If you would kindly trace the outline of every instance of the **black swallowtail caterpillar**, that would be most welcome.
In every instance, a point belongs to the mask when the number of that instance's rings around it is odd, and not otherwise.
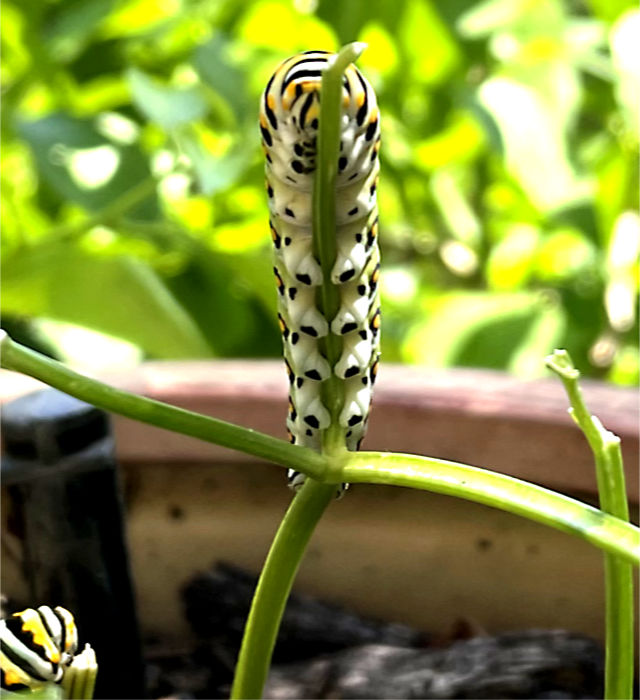
[[[331,417],[322,402],[320,386],[332,373],[344,381],[344,403],[339,419],[348,450],[357,450],[365,434],[379,356],[379,265],[377,195],[380,135],[379,114],[373,89],[353,64],[348,67],[343,78],[340,149],[336,187],[336,218],[337,256],[330,278],[340,291],[340,309],[334,318],[324,318],[316,305],[316,291],[322,280],[322,271],[312,252],[312,192],[315,167],[321,79],[331,54],[323,51],[307,51],[282,62],[267,84],[260,103],[260,127],[266,162],[266,182],[275,259],[274,272],[277,284],[279,319],[290,386],[287,424],[291,442],[318,450],[321,446],[321,432],[328,427]],[[321,352],[318,341],[329,333],[341,336],[343,345],[342,355],[332,368]],[[289,483],[295,489],[303,483],[305,477],[291,470]]]
[[[73,615],[67,610],[61,607],[40,606],[36,609],[28,608],[6,619],[0,620],[0,653],[1,687],[8,690],[18,690],[26,688],[36,689],[48,682],[61,682],[66,667],[72,662],[78,643],[78,635]]]

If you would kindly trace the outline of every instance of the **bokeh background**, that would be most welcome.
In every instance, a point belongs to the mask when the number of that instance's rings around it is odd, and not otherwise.
[[[382,174],[380,189],[384,360],[437,366],[497,367],[529,378],[544,372],[542,358],[555,347],[566,347],[585,374],[628,385],[638,379],[637,306],[640,229],[637,176],[640,61],[640,11],[628,0],[316,0],[4,0],[2,18],[2,324],[18,339],[62,359],[92,368],[130,364],[146,359],[279,356],[280,342],[276,320],[262,160],[256,123],[259,93],[278,61],[296,52],[313,48],[333,49],[357,39],[370,45],[359,63],[377,91],[383,122]]]

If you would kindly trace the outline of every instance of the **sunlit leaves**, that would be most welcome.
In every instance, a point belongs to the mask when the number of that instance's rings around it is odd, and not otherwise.
[[[491,289],[504,291],[511,290],[517,290],[523,288],[531,278],[536,251],[540,242],[541,232],[537,228],[529,224],[520,223],[510,227],[503,239],[494,246],[487,261],[486,270],[487,282]]]
[[[413,152],[416,166],[427,171],[443,167],[455,161],[467,161],[472,160],[479,155],[485,141],[484,133],[476,121],[466,112],[460,112],[452,115],[451,123],[431,137],[415,143]]]
[[[91,121],[75,119],[63,114],[55,114],[40,120],[20,122],[18,126],[20,133],[32,149],[41,175],[51,189],[64,199],[73,201],[89,209],[99,209],[105,207],[117,197],[125,193],[150,175],[147,160],[137,146],[119,143],[102,135]],[[131,213],[139,217],[148,218],[155,216],[157,206],[154,198],[150,197],[135,208]]]
[[[423,321],[415,326],[405,345],[403,356],[406,361],[425,363],[430,366],[443,367],[452,365],[477,366],[526,370],[530,375],[542,373],[539,363],[531,365],[528,359],[547,349],[555,347],[563,325],[561,311],[549,300],[540,295],[531,293],[505,294],[460,293],[452,292],[432,300],[425,298],[423,304]]]
[[[210,86],[223,100],[230,107],[236,122],[241,124],[253,118],[253,111],[250,107],[250,102],[245,79],[245,73],[232,62],[229,55],[230,42],[215,34],[211,39],[197,47],[194,56],[194,66],[204,82]]]
[[[130,257],[93,254],[71,243],[44,243],[33,249],[11,256],[3,256],[2,265],[3,290],[2,301],[3,312],[10,315],[43,317],[88,327],[135,343],[148,353],[159,358],[208,356],[212,351],[191,318],[172,296],[163,283],[147,265]]]
[[[335,50],[338,46],[335,35],[328,26],[308,15],[296,10],[290,2],[283,2],[276,0],[260,0],[250,5],[239,25],[239,37],[257,47],[277,48],[285,58],[290,54],[303,50],[314,49]]]
[[[557,338],[583,367],[592,362],[592,373],[625,383],[637,375],[637,265],[631,224],[638,205],[638,117],[637,8],[627,0],[591,0],[581,9],[560,0],[495,0],[443,3],[432,0],[250,0],[72,0],[46,3],[9,1],[3,9],[2,40],[3,103],[2,214],[4,257],[28,276],[20,282],[21,313],[40,318],[53,314],[33,265],[39,248],[65,242],[71,261],[86,261],[89,276],[71,275],[55,255],[51,275],[67,275],[58,292],[79,300],[74,322],[129,338],[155,356],[194,355],[193,336],[178,330],[162,350],[162,330],[189,322],[210,351],[223,356],[279,353],[260,147],[256,119],[259,94],[277,63],[295,52],[363,39],[370,46],[358,63],[377,90],[382,118],[381,181],[378,189],[383,256],[384,357],[439,365],[464,364],[505,368],[529,375]],[[127,307],[118,293],[84,293],[94,278],[113,289],[120,258],[142,265],[147,282],[121,283],[145,299],[155,291],[170,305],[140,321],[134,306],[130,324],[112,319],[112,297],[125,315]],[[9,273],[11,310],[18,313],[15,279]],[[39,304],[31,303],[31,288],[38,290]]]
[[[207,105],[198,87],[191,87],[181,88],[165,86],[159,84],[141,71],[136,69],[132,69],[127,73],[134,103],[139,110],[149,119],[156,122],[165,129],[169,130],[183,124],[199,120],[206,114]]]
[[[535,205],[543,210],[551,210],[574,203],[588,195],[585,183],[581,183],[569,161],[567,145],[564,136],[551,111],[535,90],[522,84],[506,78],[493,78],[482,84],[479,93],[481,102],[496,121],[503,139],[506,166],[522,185]]]
[[[631,129],[636,130],[640,119],[640,93],[638,89],[638,84],[640,80],[640,62],[638,58],[638,36],[640,32],[640,10],[634,9],[627,12],[616,22],[611,31],[610,38],[613,62],[619,79],[617,86],[617,92],[619,100],[625,111]]]
[[[435,84],[441,82],[456,68],[460,61],[460,50],[437,11],[434,4],[427,0],[421,2],[408,2],[400,19],[399,31],[400,35],[400,45],[406,57],[407,66],[412,79],[419,83]]]

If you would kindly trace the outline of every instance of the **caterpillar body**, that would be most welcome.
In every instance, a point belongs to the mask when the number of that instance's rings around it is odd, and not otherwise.
[[[78,635],[73,615],[67,610],[61,607],[40,606],[36,609],[28,608],[6,619],[0,620],[0,685],[5,690],[35,689],[49,682],[61,682],[65,669],[72,661],[78,645]]]
[[[287,425],[291,442],[320,450],[322,432],[330,425],[330,415],[322,401],[320,384],[333,374],[343,380],[344,401],[339,420],[348,450],[357,450],[365,434],[379,356],[379,267],[377,189],[379,166],[380,125],[375,95],[370,85],[353,64],[348,67],[343,78],[340,145],[336,184],[336,216],[337,256],[331,272],[331,282],[339,287],[340,307],[334,318],[324,318],[316,303],[318,287],[322,281],[322,271],[312,251],[312,193],[315,168],[321,80],[331,54],[323,51],[308,51],[283,61],[268,82],[260,102],[260,128],[266,161],[266,182],[274,256],[274,273],[277,285],[279,320],[290,387]],[[334,366],[330,366],[317,341],[331,333],[342,338],[342,354]],[[305,477],[291,470],[288,483],[295,489],[303,483]]]

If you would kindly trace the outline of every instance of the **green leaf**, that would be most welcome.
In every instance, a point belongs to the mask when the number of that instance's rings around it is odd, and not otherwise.
[[[516,290],[524,286],[530,279],[535,260],[535,254],[541,234],[538,228],[528,224],[520,223],[512,226],[502,240],[492,248],[486,267],[487,282],[492,289],[499,290]]]
[[[356,39],[365,40],[360,34],[364,26],[372,19],[379,21],[391,31],[395,33],[399,18],[407,0],[397,0],[391,3],[386,0],[352,0],[348,2],[335,2],[335,0],[319,0],[316,15],[330,26],[334,28],[338,35],[341,44],[347,43]]]
[[[232,110],[238,123],[244,122],[250,119],[255,120],[255,109],[250,108],[246,85],[246,74],[228,59],[229,42],[223,36],[217,35],[197,48],[194,55],[194,66],[203,80],[207,84],[221,97],[225,100]]]
[[[111,257],[89,253],[70,243],[55,242],[41,244],[36,248],[24,248],[2,261],[3,290],[2,311],[14,315],[42,317],[76,324],[127,340],[138,345],[147,353],[157,358],[204,357],[211,355],[210,348],[191,319],[151,268],[139,261],[125,256]]]
[[[18,131],[29,145],[34,155],[40,174],[47,184],[63,199],[72,201],[90,210],[100,210],[150,176],[149,164],[138,146],[117,142],[108,138],[99,132],[91,120],[76,119],[63,114],[55,114],[36,121],[23,121],[18,123]],[[158,204],[154,194],[128,212],[131,218],[144,219],[156,218],[158,214]]]
[[[304,13],[294,7],[294,3],[275,0],[257,0],[247,4],[247,8],[237,28],[235,36],[253,47],[262,47],[279,53],[283,59],[297,51],[312,49],[336,50],[335,35],[331,27],[320,21],[312,13]]]
[[[443,168],[453,162],[467,162],[477,158],[485,142],[484,134],[477,121],[468,113],[456,113],[449,124],[443,129],[434,135],[424,140],[415,142],[412,149],[415,164],[422,170],[429,172],[436,169]]]
[[[506,167],[518,180],[536,206],[543,211],[550,211],[582,201],[589,193],[588,184],[579,178],[569,160],[568,146],[561,126],[548,105],[535,90],[526,85],[507,78],[495,77],[488,80],[480,87],[479,94],[480,102],[496,122],[504,144]]]
[[[587,4],[595,15],[608,22],[613,22],[628,9],[637,8],[637,3],[633,0],[587,0]]]
[[[197,244],[193,250],[193,255],[187,265],[179,273],[167,279],[167,285],[174,296],[196,322],[202,334],[218,356],[275,356],[281,353],[281,343],[276,326],[276,318],[273,309],[268,309],[256,295],[254,277],[262,286],[268,277],[264,272],[272,267],[263,256],[218,255]]]
[[[208,107],[199,87],[178,88],[162,85],[134,67],[127,71],[127,77],[132,93],[133,102],[136,106],[148,119],[157,123],[166,130],[170,130],[180,125],[189,123],[203,118],[207,112]]]
[[[505,370],[517,359],[523,345],[534,340],[532,331],[545,315],[556,314],[555,308],[549,305],[541,296],[534,293],[492,294],[477,292],[453,292],[426,302],[427,319],[412,330],[403,348],[404,360],[436,367],[453,366],[479,366]],[[545,328],[545,338],[554,340],[560,329],[560,322],[554,317]],[[549,347],[544,348],[548,353],[554,347],[551,342]]]
[[[206,148],[195,132],[191,130],[175,136],[182,151],[190,160],[195,171],[201,191],[208,196],[228,189],[237,182],[250,164],[254,157],[255,151],[248,147],[253,139],[257,146],[257,131],[253,130],[248,138],[221,156],[213,156]]]
[[[625,13],[613,26],[610,36],[611,51],[615,68],[618,78],[616,89],[617,97],[627,116],[630,131],[637,131],[637,125],[640,118],[640,100],[638,94],[638,82],[640,78],[640,68],[637,56],[638,49],[637,42],[638,33],[640,29],[640,11],[636,8]]]
[[[57,61],[63,62],[75,58],[90,40],[104,18],[108,16],[115,4],[115,0],[65,0],[65,2],[57,4],[52,17],[44,28],[44,35],[48,42],[51,53],[55,56]]]
[[[433,4],[427,0],[413,0],[406,4],[398,29],[401,47],[407,58],[409,68],[415,81],[419,83],[437,84],[443,81],[459,64],[462,57],[457,44]]]
[[[544,280],[566,280],[582,274],[589,268],[594,266],[596,256],[593,244],[581,234],[580,230],[568,228],[561,228],[550,233],[539,246],[535,261],[535,267],[538,277]]]

